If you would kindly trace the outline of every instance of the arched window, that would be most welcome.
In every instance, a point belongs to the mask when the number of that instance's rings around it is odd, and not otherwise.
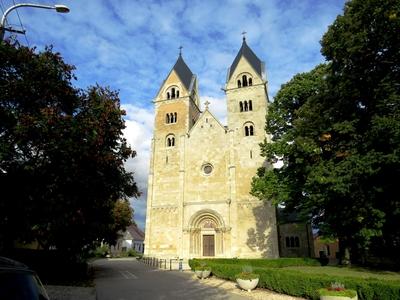
[[[245,75],[242,76],[243,87],[249,86],[248,85],[247,80],[247,76]]]
[[[171,91],[171,98],[174,99],[176,95],[175,94],[175,88],[172,88]]]
[[[167,92],[167,99],[170,99],[170,94],[171,93]]]
[[[169,147],[174,147],[175,145],[175,138],[173,134],[169,134],[166,138],[166,146]],[[168,163],[168,160],[167,161]]]
[[[243,103],[241,100],[239,103],[240,108],[240,112],[243,112]]]
[[[253,136],[254,134],[254,127],[253,123],[249,122],[248,122],[244,124],[244,135],[247,136]]]
[[[252,78],[249,78],[248,81],[249,86],[252,86]]]
[[[299,238],[298,236],[287,236],[285,239],[286,248],[298,248],[300,247]]]
[[[241,81],[239,80],[237,81],[238,87],[239,88],[241,88]]]
[[[176,97],[179,98],[179,90],[177,90],[176,93]]]
[[[248,102],[246,101],[244,101],[244,111],[248,111]]]
[[[249,106],[248,104],[249,110],[250,111],[252,111],[252,100],[249,100]]]
[[[166,114],[166,123],[168,124],[172,123],[176,123],[177,121],[177,114],[176,112],[174,113],[170,113]]]

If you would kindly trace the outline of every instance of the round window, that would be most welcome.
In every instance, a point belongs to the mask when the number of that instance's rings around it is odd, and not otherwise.
[[[204,174],[207,175],[211,174],[211,173],[213,169],[212,165],[210,164],[207,164],[203,165],[202,169]]]

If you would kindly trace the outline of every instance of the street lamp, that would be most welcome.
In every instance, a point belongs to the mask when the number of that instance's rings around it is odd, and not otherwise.
[[[5,11],[1,19],[0,26],[0,42],[3,40],[5,31],[10,31],[12,32],[25,33],[20,31],[11,29],[12,28],[5,28],[5,23],[7,15],[13,10],[20,7],[30,7],[48,9],[55,9],[57,12],[62,13],[68,13],[70,10],[67,6],[63,5],[57,4],[53,6],[49,5],[36,4],[32,3],[20,3],[12,6]]]

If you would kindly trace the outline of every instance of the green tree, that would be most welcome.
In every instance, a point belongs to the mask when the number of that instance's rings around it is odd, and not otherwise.
[[[115,220],[114,224],[116,232],[117,231],[123,231],[129,226],[134,223],[133,218],[133,214],[134,212],[128,201],[125,199],[121,200],[118,200],[115,204],[113,212],[113,215]]]
[[[370,246],[383,245],[381,254],[392,256],[400,249],[400,204],[396,187],[400,172],[400,48],[400,2],[388,0],[354,0],[346,3],[343,16],[338,16],[322,39],[322,52],[328,60],[328,65],[318,67],[309,73],[297,75],[280,90],[271,106],[266,128],[268,133],[272,134],[274,144],[262,144],[262,152],[270,161],[282,156],[284,164],[281,169],[261,170],[253,182],[253,194],[261,198],[274,198],[277,203],[284,203],[287,207],[301,211],[305,215],[312,216],[314,223],[325,233],[339,237],[342,250],[350,248],[353,260],[365,258]]]
[[[50,48],[40,53],[25,47],[17,48],[6,43],[0,43],[0,186],[2,193],[0,205],[0,248],[10,247],[15,240],[26,242],[37,240],[43,248],[56,247],[60,250],[76,254],[85,249],[89,250],[95,241],[105,239],[110,243],[116,236],[113,211],[117,200],[139,195],[132,174],[124,170],[124,161],[136,153],[128,146],[122,134],[124,127],[123,114],[117,92],[98,86],[91,87],[86,90],[79,90],[73,87],[71,82],[74,78],[73,67],[63,62],[61,56]]]

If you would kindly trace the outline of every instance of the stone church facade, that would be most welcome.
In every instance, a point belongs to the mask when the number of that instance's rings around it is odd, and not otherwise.
[[[252,178],[264,161],[260,154],[260,144],[266,137],[264,128],[268,102],[267,85],[263,62],[258,58],[243,39],[243,43],[228,72],[225,88],[227,107],[227,126],[222,125],[209,110],[208,104],[201,110],[198,89],[198,80],[183,60],[181,54],[160,88],[154,101],[155,109],[155,123],[151,149],[150,172],[148,182],[148,189],[145,246],[145,256],[162,258],[225,257],[253,258],[260,257],[277,258],[279,254],[275,211],[274,207],[259,200],[249,194]]]

